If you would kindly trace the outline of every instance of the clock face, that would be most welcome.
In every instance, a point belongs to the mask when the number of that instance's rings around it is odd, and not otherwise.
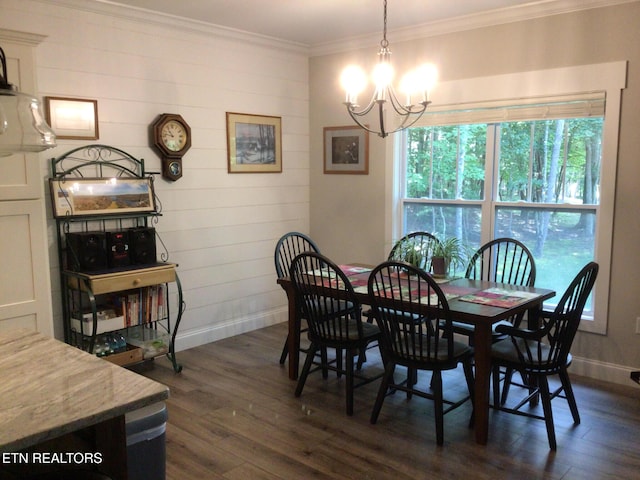
[[[160,152],[163,162],[163,176],[171,180],[175,180],[181,177],[182,173],[182,167],[181,160],[183,156],[191,147],[191,129],[181,116],[176,114],[164,113],[159,116],[152,125],[152,138],[153,144]],[[169,165],[176,161],[175,165]]]
[[[167,149],[174,152],[178,152],[184,148],[187,142],[187,133],[185,128],[182,124],[175,120],[170,120],[164,124],[161,130],[161,138],[164,145]]]

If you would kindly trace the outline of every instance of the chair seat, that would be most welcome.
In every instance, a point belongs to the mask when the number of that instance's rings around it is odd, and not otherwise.
[[[426,319],[424,317],[418,314],[407,312],[397,312],[393,314],[409,319],[413,322],[422,322]],[[362,312],[362,315],[366,317],[368,322],[372,322],[374,317],[373,310],[369,309]]]
[[[360,306],[355,306],[353,302],[342,300],[335,299],[331,298],[325,298],[326,302],[330,302],[333,305],[327,305],[323,302],[314,302],[318,307],[319,312],[323,312],[328,309],[332,312],[342,312],[346,313],[354,311],[355,308],[360,308]]]
[[[473,352],[473,348],[468,345],[468,344],[456,341],[453,341],[453,356],[449,358],[448,351],[448,343],[446,338],[439,338],[436,347],[434,339],[431,340],[431,346],[428,350],[426,346],[422,351],[427,352],[429,349],[431,352],[436,351],[436,355],[431,357],[432,363],[445,362],[450,362],[457,364],[464,356],[469,355]],[[404,360],[415,362],[425,362],[425,359],[414,355],[408,355],[403,357]],[[426,343],[426,336],[423,336]]]
[[[374,340],[380,335],[380,330],[378,326],[374,324],[361,321],[363,336],[358,338],[358,322],[355,320],[349,320],[341,324],[339,329],[323,337],[323,342],[329,346],[347,348],[353,346],[358,346],[365,345]],[[309,338],[313,342],[313,335],[309,330]]]
[[[516,368],[520,368],[524,367],[529,370],[538,371],[545,371],[557,368],[553,365],[554,361],[549,359],[550,346],[545,343],[519,338],[515,339],[518,345],[517,349],[511,339],[500,340],[492,345],[492,358],[498,363]],[[525,358],[524,362],[519,358],[518,349],[522,352],[526,352],[528,347],[531,352],[531,358]],[[570,352],[565,365],[570,365],[572,358]]]
[[[452,330],[456,333],[468,336],[473,336],[475,332],[475,326],[467,323],[452,321]],[[492,325],[492,336],[495,342],[495,338],[504,337],[505,335],[496,332],[496,326],[502,325],[513,326],[513,324],[506,320],[502,320]]]

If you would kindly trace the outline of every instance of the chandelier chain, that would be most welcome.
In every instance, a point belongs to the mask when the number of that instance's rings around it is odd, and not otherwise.
[[[387,39],[387,0],[384,0],[384,4],[383,25],[383,37],[380,43],[380,44],[383,49],[387,49],[389,43]]]

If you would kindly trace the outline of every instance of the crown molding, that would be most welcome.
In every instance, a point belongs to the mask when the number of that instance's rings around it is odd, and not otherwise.
[[[556,15],[635,2],[639,0],[539,0],[522,5],[498,9],[465,16],[427,23],[399,29],[389,29],[388,35],[394,43],[408,41],[464,31]],[[373,35],[365,35],[310,46],[310,57],[339,53],[364,48],[370,48],[379,44],[381,33]]]
[[[163,28],[238,41],[308,55],[312,57],[349,51],[377,46],[380,40],[380,33],[339,39],[329,42],[311,45],[307,45],[267,36],[145,9],[122,5],[106,0],[34,0],[34,1],[158,26]],[[393,43],[408,41],[480,28],[585,10],[636,2],[640,0],[536,0],[525,4],[504,8],[397,29],[390,29],[388,35],[393,39]]]
[[[161,27],[167,29],[197,34],[205,36],[222,38],[249,43],[265,47],[270,47],[296,53],[309,54],[309,49],[307,45],[258,34],[172,15],[150,10],[118,4],[105,0],[34,0],[34,1],[92,13],[104,15]]]
[[[14,43],[30,46],[36,46],[42,42],[46,37],[45,35],[42,35],[31,33],[1,28],[0,29],[0,40],[6,41],[10,41]]]

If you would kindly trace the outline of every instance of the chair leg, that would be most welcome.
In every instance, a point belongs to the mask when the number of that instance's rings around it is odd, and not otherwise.
[[[304,365],[298,380],[297,386],[295,392],[295,396],[298,397],[301,395],[303,389],[308,375],[314,360],[315,354],[318,348],[315,344],[311,344],[307,353]]]
[[[376,423],[385,398],[389,387],[390,381],[393,377],[395,369],[395,363],[390,361],[385,364],[385,372],[383,376],[373,408],[370,420],[370,423],[374,424]]]
[[[506,402],[512,381],[514,369],[510,368],[506,368],[505,373],[501,396],[499,405],[504,405]]]
[[[472,412],[470,418],[469,424],[469,428],[472,428],[474,426],[475,416],[475,396],[474,398],[475,384],[473,370],[473,362],[472,358],[469,358],[463,362],[463,368],[472,406]]]
[[[432,378],[433,388],[434,403],[437,445],[443,445],[444,433],[444,404],[443,397],[442,376],[440,370],[434,370]]]
[[[580,416],[578,410],[577,405],[570,380],[567,372],[564,368],[560,370],[559,375],[570,410],[575,424],[580,424]]]
[[[493,366],[491,376],[492,374],[493,386],[493,403],[495,407],[499,406],[501,401],[500,394],[500,366]],[[506,375],[505,377],[505,384],[503,388],[507,389],[506,382]]]
[[[284,364],[288,355],[288,342],[289,338],[287,335],[287,338],[283,347],[279,362],[280,364]]]
[[[417,370],[414,368],[408,367],[407,370],[407,387],[408,389],[412,389],[417,383]],[[412,397],[412,392],[409,390],[407,390],[406,395],[407,395],[407,399],[411,399]],[[433,384],[433,377],[431,381]]]
[[[367,347],[365,346],[360,349],[358,356],[357,367],[355,368],[359,371],[361,370],[363,365],[366,361],[366,353]]]
[[[553,417],[551,405],[551,399],[547,376],[543,377],[538,377],[536,382],[539,387],[540,395],[542,403],[548,437],[549,445],[552,450],[556,450],[557,446],[556,441]]]
[[[354,371],[355,357],[357,350],[348,349],[346,353],[346,411],[348,416],[352,416],[354,408]]]
[[[326,347],[321,347],[320,350],[321,362],[322,376],[325,381],[328,377],[328,356]]]

